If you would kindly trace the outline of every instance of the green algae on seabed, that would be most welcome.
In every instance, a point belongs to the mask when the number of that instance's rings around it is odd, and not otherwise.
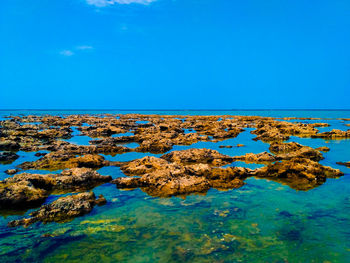
[[[291,137],[290,141],[296,141],[312,147],[328,146],[332,149],[324,155],[325,159],[320,162],[342,170],[346,175],[339,179],[328,179],[325,184],[306,192],[293,190],[287,186],[264,179],[248,178],[243,188],[227,191],[210,190],[206,195],[192,195],[184,199],[179,197],[163,198],[150,197],[139,189],[128,191],[119,190],[112,184],[102,185],[94,189],[96,195],[103,194],[108,201],[107,205],[95,208],[91,213],[64,224],[43,224],[37,223],[27,228],[7,228],[6,223],[22,216],[9,214],[0,218],[0,250],[1,262],[234,262],[350,262],[350,185],[349,168],[336,165],[336,161],[348,161],[350,157],[350,140],[331,141],[327,142],[322,139],[305,139]],[[236,138],[216,143],[201,142],[192,147],[203,147],[215,149],[225,154],[240,155],[250,152],[260,152],[268,148],[268,144],[253,141],[248,129]],[[115,178],[123,175],[118,167],[104,167],[98,170],[101,174],[110,175]],[[109,158],[116,160],[122,160],[138,158],[150,154],[129,153]],[[243,142],[247,147],[220,150],[219,145],[231,145]],[[32,153],[20,153],[21,162],[36,159]],[[18,164],[17,160],[14,164],[6,165],[6,170]],[[177,150],[188,146],[177,146],[172,150]],[[59,196],[55,196],[46,201],[50,202]],[[332,125],[338,123],[332,120]]]

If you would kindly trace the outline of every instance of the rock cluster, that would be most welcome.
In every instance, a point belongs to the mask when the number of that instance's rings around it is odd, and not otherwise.
[[[0,182],[0,209],[23,209],[29,207],[36,206],[44,202],[48,195],[54,192],[59,193],[63,193],[72,192],[90,189],[98,185],[112,180],[111,176],[103,176],[91,169],[87,168],[74,168],[76,169],[65,170],[59,174],[32,174],[26,173],[18,174],[12,177],[10,177]]]
[[[81,216],[88,213],[92,210],[95,205],[102,205],[106,203],[106,200],[101,194],[97,200],[93,192],[89,192],[87,193],[83,193],[62,197],[55,201],[50,204],[44,205],[38,210],[31,213],[29,218],[11,221],[8,224],[9,227],[14,227],[22,225],[26,227],[34,223],[39,221],[44,223],[53,222],[66,222],[71,220],[76,217]]]
[[[223,168],[215,166],[232,162],[232,158],[221,154],[215,151],[204,149],[190,149],[190,150],[175,152],[164,155],[160,158],[152,157],[145,157],[128,163],[121,167],[122,171],[130,177],[124,177],[118,178],[112,181],[119,188],[140,188],[150,195],[164,197],[176,195],[187,195],[193,193],[207,192],[210,188],[225,189],[229,189],[241,187],[245,178],[251,174],[252,170],[246,168],[236,167]]]
[[[319,132],[318,127],[329,127],[327,123],[305,123],[300,120],[317,120],[313,118],[283,118],[283,121],[270,117],[248,116],[201,116],[121,114],[103,114],[99,115],[32,116],[11,116],[0,123],[0,163],[11,163],[19,157],[17,151],[36,152],[37,160],[20,164],[17,168],[24,170],[34,169],[39,170],[64,170],[58,174],[35,174],[25,173],[17,174],[18,169],[8,169],[6,173],[15,175],[0,182],[0,209],[26,208],[42,204],[51,193],[65,193],[89,190],[98,185],[112,180],[110,176],[103,176],[92,170],[109,165],[119,166],[126,176],[113,180],[118,188],[140,188],[150,195],[162,197],[195,193],[206,193],[211,187],[222,190],[241,187],[247,177],[254,176],[277,181],[299,190],[308,190],[325,182],[326,178],[333,178],[343,175],[340,171],[317,163],[324,158],[321,152],[329,152],[329,147],[320,147],[316,149],[293,142],[283,142],[294,137],[321,138],[326,140],[350,138],[350,131],[333,130],[328,132]],[[102,197],[97,200],[91,192],[60,198],[51,204],[42,207],[32,214],[31,218],[11,222],[10,226],[27,225],[36,222],[64,221],[91,211],[94,205],[106,201]],[[211,149],[192,149],[180,151],[171,151],[175,145],[190,145],[200,142],[217,142],[236,137],[247,128],[256,136],[253,140],[259,140],[270,144],[269,151],[257,154],[249,153],[242,156],[228,156]],[[129,152],[148,152],[156,154],[164,154],[160,158],[146,157],[129,162],[109,162],[101,154],[112,156]],[[88,145],[77,145],[64,140],[69,139],[73,136],[88,136],[92,138]],[[262,168],[251,169],[234,166],[236,161],[265,164]],[[242,147],[241,143],[234,146],[218,146],[222,148]],[[130,143],[137,144],[136,148],[126,147]],[[337,163],[344,165],[349,167],[349,163]]]
[[[296,158],[288,160],[284,160],[280,162],[276,162],[268,165],[265,167],[256,170],[254,175],[258,177],[267,178],[286,184],[291,187],[297,190],[308,190],[318,186],[322,184],[326,181],[326,178],[336,178],[342,176],[343,174],[340,170],[325,166],[306,158]]]

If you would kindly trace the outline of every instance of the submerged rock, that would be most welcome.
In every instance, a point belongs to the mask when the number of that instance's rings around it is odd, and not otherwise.
[[[22,225],[26,227],[34,223],[39,221],[44,223],[53,222],[65,222],[70,221],[76,217],[81,216],[88,213],[92,211],[93,207],[96,205],[101,205],[106,202],[105,198],[101,194],[97,200],[93,192],[87,193],[82,193],[74,195],[62,197],[50,204],[44,205],[38,210],[31,213],[29,218],[11,221],[8,224],[9,227],[14,227]]]

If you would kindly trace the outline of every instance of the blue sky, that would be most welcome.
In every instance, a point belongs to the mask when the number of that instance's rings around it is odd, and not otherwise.
[[[195,109],[297,108],[301,109],[324,108],[350,108],[350,1],[346,0],[263,0],[52,0],[0,0],[0,108],[101,109]]]

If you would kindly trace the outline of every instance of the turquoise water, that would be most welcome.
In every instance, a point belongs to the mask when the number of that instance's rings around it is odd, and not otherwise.
[[[338,179],[328,179],[325,184],[308,191],[297,191],[279,183],[263,179],[249,178],[242,188],[226,191],[211,190],[205,195],[192,195],[184,199],[179,197],[163,198],[150,197],[139,189],[131,191],[118,190],[113,184],[104,184],[94,189],[95,194],[103,194],[108,201],[105,206],[97,207],[89,214],[64,224],[35,224],[27,228],[7,228],[7,222],[27,215],[30,211],[22,215],[1,215],[0,220],[0,262],[7,262],[251,262],[350,262],[350,169],[335,163],[339,161],[350,161],[350,140],[328,140],[293,137],[289,140],[313,147],[328,146],[331,150],[323,154],[325,158],[321,163],[342,170],[346,175]],[[348,129],[343,121],[336,118],[350,118],[350,111],[212,111],[187,111],[173,112],[141,112],[145,114],[153,113],[191,115],[221,115],[225,114],[240,115],[254,115],[280,117],[307,117],[328,118],[319,122],[328,122],[332,126],[321,129],[337,128],[344,130]],[[257,153],[268,150],[269,145],[260,141],[253,141],[254,135],[250,134],[251,129],[247,129],[236,138],[217,142],[201,142],[188,146],[175,146],[171,151],[198,147],[214,149],[231,156],[240,155],[250,152]],[[119,113],[116,111],[82,111],[47,112],[43,111],[1,111],[1,117],[11,114],[56,114]],[[17,152],[21,157],[11,164],[0,164],[0,180],[9,176],[3,172],[23,162],[37,159],[32,152]],[[105,155],[106,159],[117,161],[131,160],[153,154],[141,153],[127,153],[113,156]],[[103,167],[97,172],[117,178],[123,175],[119,167]],[[78,144],[88,143],[89,139],[76,133],[70,141]],[[235,166],[259,167],[259,165],[236,162]],[[239,143],[245,147],[220,148],[219,145],[235,145]],[[51,202],[60,196],[50,196],[46,202]]]

